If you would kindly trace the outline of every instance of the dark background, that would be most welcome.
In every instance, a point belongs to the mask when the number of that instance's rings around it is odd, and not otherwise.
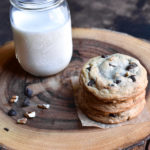
[[[148,0],[68,0],[69,5],[70,7],[72,19],[72,23],[73,27],[89,27],[104,28],[127,33],[137,37],[143,38],[149,40],[150,40],[150,1]],[[10,5],[8,0],[0,0],[0,45],[1,45],[7,41],[12,40],[12,35],[9,20],[9,7]]]

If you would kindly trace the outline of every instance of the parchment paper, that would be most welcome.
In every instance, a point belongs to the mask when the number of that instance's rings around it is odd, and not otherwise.
[[[147,106],[146,104],[143,110],[140,115],[135,118],[128,121],[117,124],[106,124],[94,121],[88,118],[82,111],[78,106],[78,102],[77,104],[79,98],[84,98],[81,95],[82,90],[81,89],[79,83],[79,78],[78,76],[74,76],[72,77],[71,78],[71,82],[73,87],[74,93],[75,102],[77,109],[78,116],[81,122],[82,126],[89,126],[98,127],[103,129],[108,128],[118,127],[119,126],[131,124],[136,124],[145,122],[149,122],[150,120],[150,111]]]

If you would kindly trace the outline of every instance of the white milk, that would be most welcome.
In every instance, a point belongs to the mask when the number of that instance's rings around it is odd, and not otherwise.
[[[62,15],[61,17],[61,11],[59,15],[57,9],[57,14],[54,15],[58,15],[55,23],[53,20],[53,22],[49,21],[49,18],[52,18],[56,16],[49,16],[41,15],[39,18],[39,14],[34,16],[34,13],[33,15],[29,14],[17,14],[17,12],[13,14],[16,18],[12,26],[15,44],[16,54],[16,56],[19,62],[24,69],[25,70],[30,73],[37,76],[45,76],[55,74],[59,72],[65,68],[69,63],[72,55],[72,46],[71,21],[69,18],[66,22],[65,19]],[[59,25],[59,21],[60,22],[64,21],[63,25]]]

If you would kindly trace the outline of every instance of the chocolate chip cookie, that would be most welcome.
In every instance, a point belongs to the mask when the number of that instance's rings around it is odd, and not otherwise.
[[[79,106],[84,113],[90,118],[96,121],[107,123],[119,123],[130,119],[135,117],[143,110],[145,103],[145,99],[146,87],[148,82],[147,77],[147,72],[146,70],[137,59],[133,58],[133,57],[122,54],[117,53],[109,56],[104,55],[93,58],[88,61],[83,67],[80,74],[81,98],[79,102]]]
[[[138,95],[145,89],[148,81],[147,80],[147,74],[146,70],[137,59],[133,58],[133,57],[122,54],[117,53],[112,55],[106,56],[102,56],[96,57],[91,59],[84,65],[80,75],[80,80],[81,86],[83,86],[90,92],[98,98],[104,101],[110,101],[112,102],[113,100],[118,101],[123,101],[132,97],[134,97]]]

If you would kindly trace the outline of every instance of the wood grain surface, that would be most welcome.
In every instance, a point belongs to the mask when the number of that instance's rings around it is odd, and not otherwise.
[[[28,150],[31,149],[42,150],[40,149],[47,150],[95,150],[124,149],[147,148],[147,150],[149,146],[150,122],[134,125],[130,125],[104,130],[96,128],[88,128],[82,127],[77,115],[74,102],[73,91],[71,86],[70,77],[75,75],[79,75],[82,66],[89,58],[103,54],[110,54],[119,52],[133,56],[139,59],[148,71],[148,76],[149,78],[150,66],[150,44],[144,41],[135,38],[128,35],[110,31],[108,30],[88,29],[74,28],[73,33],[74,53],[71,62],[68,67],[57,75],[44,78],[34,77],[24,71],[20,66],[15,57],[14,50],[14,43],[12,42],[7,43],[0,48],[0,94],[1,98],[0,105],[0,144],[3,149]],[[16,119],[23,117],[23,114],[27,111],[37,111],[37,117],[33,119],[29,119],[26,125],[20,125],[16,124]],[[29,107],[22,107],[23,100],[26,98],[24,91],[26,87],[32,89],[33,95],[30,100],[31,104]],[[50,109],[46,110],[37,109],[36,104],[41,104],[43,103],[47,103],[51,105]],[[9,101],[12,95],[19,95],[19,103],[9,105]],[[6,113],[12,108],[17,111],[17,116],[9,118]],[[150,103],[149,86],[147,89],[147,104],[150,109]],[[8,127],[9,131],[3,130]],[[147,137],[144,142],[144,137]]]

